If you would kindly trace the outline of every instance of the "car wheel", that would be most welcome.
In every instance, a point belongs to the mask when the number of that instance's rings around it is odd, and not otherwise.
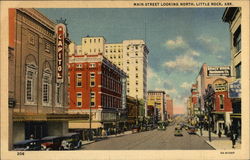
[[[46,151],[50,151],[51,149],[52,148],[47,148]]]

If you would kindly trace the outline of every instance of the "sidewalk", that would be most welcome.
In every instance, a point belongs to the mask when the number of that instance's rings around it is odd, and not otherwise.
[[[212,147],[217,150],[232,149],[240,149],[241,147],[240,141],[238,139],[236,142],[235,148],[232,148],[232,142],[230,138],[231,137],[227,137],[224,135],[222,135],[220,139],[218,136],[218,135],[212,132],[211,133],[211,143],[209,140],[209,135],[208,131],[202,130],[202,137],[200,134],[200,130],[199,130],[195,133],[199,136],[203,138],[206,142],[207,143]]]
[[[102,140],[109,138],[116,137],[124,136],[125,135],[132,134],[132,131],[124,131],[126,132],[122,133],[115,135],[116,134],[112,135],[105,136],[103,137],[104,136],[93,137],[95,138],[91,141],[86,140],[82,141],[82,145],[86,145],[89,144]]]

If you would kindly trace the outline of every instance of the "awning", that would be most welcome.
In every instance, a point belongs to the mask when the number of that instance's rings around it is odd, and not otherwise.
[[[14,113],[13,116],[13,121],[21,122],[24,121],[67,121],[72,120],[70,121],[77,120],[87,120],[89,116],[87,115],[89,114],[36,114],[18,113]]]
[[[232,113],[234,114],[230,114],[230,118],[241,118],[241,113]]]
[[[225,112],[210,112],[213,114],[225,114]]]

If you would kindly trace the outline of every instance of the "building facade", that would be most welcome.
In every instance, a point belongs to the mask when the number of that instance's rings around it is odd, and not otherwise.
[[[67,108],[68,104],[67,97],[67,74],[67,62],[68,46],[70,42],[68,38],[67,27],[61,23],[57,24],[53,22],[36,10],[35,9],[13,8],[9,10],[9,61],[11,66],[9,66],[9,78],[11,79],[9,94],[10,118],[10,141],[14,143],[29,138],[32,133],[36,139],[51,135],[61,135],[68,132],[68,125],[67,121],[70,117],[67,113]]]
[[[165,102],[166,106],[165,109],[167,112],[167,118],[169,119],[173,119],[173,99],[169,96],[171,95],[166,94],[166,104]]]
[[[102,128],[106,130],[109,128],[114,128],[120,123],[125,123],[125,120],[121,121],[122,115],[126,114],[126,73],[124,72],[102,55],[102,53],[98,53],[94,54],[74,55],[69,56],[69,72],[68,76],[69,82],[69,96],[70,102],[69,113],[78,114],[86,114],[91,115],[91,120],[84,120],[76,122],[69,122],[69,128],[72,129],[81,129],[81,130]]]
[[[158,115],[156,116],[160,118],[157,120],[163,121],[167,120],[167,111],[165,109],[166,104],[165,104],[166,102],[165,97],[166,99],[165,92],[163,91],[148,91],[148,96],[147,94],[148,99],[147,100],[147,104],[148,106],[152,106],[156,109],[158,110]],[[155,111],[154,114],[155,115],[157,111]]]
[[[69,44],[77,51],[73,54],[78,55],[92,55],[98,53],[103,53],[104,56],[115,65],[125,72],[128,76],[127,81],[127,95],[137,98],[140,100],[144,100],[144,106],[143,110],[145,110],[146,105],[145,101],[147,97],[147,73],[148,55],[149,51],[144,41],[142,40],[125,40],[121,43],[106,43],[105,37],[91,37],[87,36],[82,38],[82,45],[76,45],[75,43]],[[141,117],[145,115],[140,112]],[[72,54],[74,53],[69,53]]]
[[[229,84],[229,95],[232,100],[233,112],[230,116],[231,116],[232,122],[233,123],[232,128],[235,132],[237,132],[240,137],[241,133],[241,109],[242,111],[241,102],[241,57],[242,53],[241,46],[242,42],[241,41],[241,13],[242,11],[240,7],[230,7],[225,9],[222,19],[225,22],[229,23],[230,38],[231,56],[231,67],[233,79],[233,82]]]

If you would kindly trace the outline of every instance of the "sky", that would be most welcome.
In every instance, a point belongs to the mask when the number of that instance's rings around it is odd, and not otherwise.
[[[123,8],[82,8],[66,9],[62,8],[58,9],[53,8],[43,9],[38,10],[54,21],[61,18],[67,19],[67,25],[71,41],[81,45],[81,38],[87,36],[104,36],[108,43],[119,43],[124,40],[137,39],[145,40],[149,50],[148,61],[148,90],[163,90],[173,98],[174,104],[174,113],[183,113],[186,109],[186,99],[190,94],[191,84],[194,83],[202,64],[206,63],[209,65],[230,65],[230,53],[229,28],[228,24],[222,21],[222,16],[225,8]]]

